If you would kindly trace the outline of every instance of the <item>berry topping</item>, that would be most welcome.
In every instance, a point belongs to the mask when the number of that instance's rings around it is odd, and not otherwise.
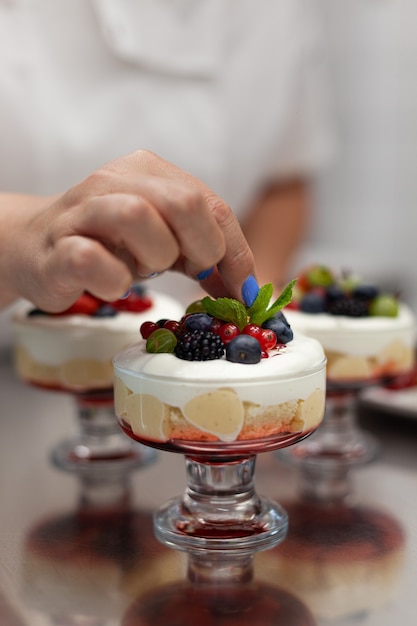
[[[187,331],[199,330],[206,331],[210,330],[212,325],[212,317],[205,313],[195,313],[193,314],[187,315],[184,321],[184,326]]]
[[[117,311],[112,305],[108,304],[103,304],[93,313],[93,317],[112,317],[116,316],[118,312]]]
[[[173,352],[179,358],[192,361],[202,361],[218,359],[225,355],[227,360],[235,362],[252,364],[257,363],[263,358],[267,358],[272,350],[279,349],[293,338],[293,333],[281,309],[291,302],[292,291],[295,281],[292,281],[275,301],[270,305],[273,289],[272,283],[261,287],[254,303],[249,307],[238,301],[230,298],[219,298],[215,300],[207,297],[190,305],[186,313],[179,321],[162,319],[157,322],[144,322],[140,329],[142,337],[147,340],[147,351],[152,352]],[[168,335],[161,335],[162,331],[168,332]]]
[[[174,334],[170,330],[162,328],[157,328],[148,338],[146,344],[146,348],[147,352],[154,353],[173,353],[177,343],[177,339]]]
[[[398,313],[398,299],[392,295],[379,293],[379,289],[373,284],[364,283],[357,275],[345,271],[339,276],[323,266],[308,267],[301,275],[296,286],[296,298],[290,303],[289,308],[296,309],[309,314],[327,313],[332,315],[353,317],[380,316],[396,317]]]
[[[323,313],[326,309],[326,298],[324,292],[317,290],[313,290],[315,291],[307,292],[301,299],[299,305],[299,309],[304,312],[309,313]]]
[[[83,293],[70,307],[60,313],[55,315],[72,315],[76,314],[93,315],[99,308],[102,303],[96,298],[92,295],[88,293]]]
[[[398,303],[397,299],[393,296],[388,294],[381,294],[374,299],[371,303],[369,309],[369,314],[372,316],[377,316],[396,317],[398,314]]]
[[[224,344],[219,336],[210,331],[198,330],[194,330],[185,333],[180,336],[174,350],[176,356],[182,359],[190,361],[203,361],[219,359],[224,355]]]
[[[363,317],[369,315],[369,306],[366,300],[358,298],[345,296],[330,303],[327,310],[331,315],[341,315],[351,317]]]
[[[262,359],[262,351],[260,343],[256,338],[249,335],[241,334],[234,338],[230,342],[226,347],[226,356],[227,360],[237,363],[250,364],[256,364]]]
[[[217,333],[225,344],[228,344],[232,339],[240,334],[240,330],[235,324],[229,323],[224,323],[217,332]]]
[[[156,322],[148,321],[146,321],[141,324],[140,329],[140,333],[143,339],[148,339],[149,336],[160,327],[159,326]]]
[[[263,323],[263,328],[272,330],[275,334],[277,338],[277,343],[285,344],[290,342],[293,338],[293,332],[288,322],[284,316],[277,315]]]

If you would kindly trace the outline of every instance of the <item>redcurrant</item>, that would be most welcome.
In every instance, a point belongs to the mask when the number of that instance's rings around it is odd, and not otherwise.
[[[254,337],[259,340],[262,330],[262,328],[258,325],[252,323],[248,323],[244,328],[243,327],[242,334],[246,334],[251,336]]]
[[[152,333],[153,332],[159,328],[158,324],[154,322],[150,321],[146,321],[141,324],[140,329],[140,333],[143,339],[148,339],[148,338]]]
[[[164,328],[169,330],[173,332],[176,336],[179,334],[181,326],[180,322],[173,320],[168,320],[164,322],[163,327]]]
[[[224,323],[220,328],[217,333],[222,340],[224,344],[228,344],[231,340],[240,334],[239,328],[235,324],[229,323]]]
[[[274,331],[269,329],[262,329],[262,330],[258,339],[261,345],[262,349],[267,351],[272,349],[276,347],[277,341],[277,337]]]

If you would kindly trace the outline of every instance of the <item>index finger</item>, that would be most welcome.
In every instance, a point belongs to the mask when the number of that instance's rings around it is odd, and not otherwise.
[[[204,288],[215,297],[228,294],[233,297],[244,302],[248,306],[252,305],[259,291],[259,287],[255,277],[256,274],[254,256],[248,244],[238,221],[235,215],[224,201],[210,192],[206,199],[225,238],[226,250],[222,259],[217,265],[218,272],[209,277],[204,283]]]

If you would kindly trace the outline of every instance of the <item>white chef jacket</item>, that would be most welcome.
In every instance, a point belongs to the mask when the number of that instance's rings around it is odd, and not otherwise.
[[[315,171],[327,161],[334,145],[326,90],[320,25],[313,0],[0,0],[0,190],[45,194],[64,191],[104,163],[139,148],[149,149],[198,177],[228,201],[237,215],[241,217],[257,190],[266,181]]]

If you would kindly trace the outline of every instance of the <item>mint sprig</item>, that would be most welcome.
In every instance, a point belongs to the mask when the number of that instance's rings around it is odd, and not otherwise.
[[[284,289],[276,300],[269,306],[270,301],[273,293],[273,285],[269,283],[261,287],[255,300],[251,307],[247,307],[239,301],[231,298],[222,298],[212,299],[208,296],[204,297],[202,301],[203,306],[207,313],[218,319],[235,324],[241,331],[249,322],[261,326],[268,319],[272,317],[284,307],[291,302],[293,289],[296,279],[293,279]]]
[[[255,301],[248,311],[248,314],[251,322],[260,326],[268,319],[272,317],[291,302],[293,289],[297,279],[294,279],[286,286],[276,300],[268,308],[269,301],[272,295],[273,289],[272,283],[264,286],[265,290],[264,292],[261,288]],[[266,297],[269,292],[269,298],[268,302],[265,302]]]
[[[207,296],[202,299],[203,306],[207,313],[218,319],[235,324],[241,331],[244,328],[248,322],[248,315],[246,306],[237,300],[230,298],[218,298],[214,300]]]

